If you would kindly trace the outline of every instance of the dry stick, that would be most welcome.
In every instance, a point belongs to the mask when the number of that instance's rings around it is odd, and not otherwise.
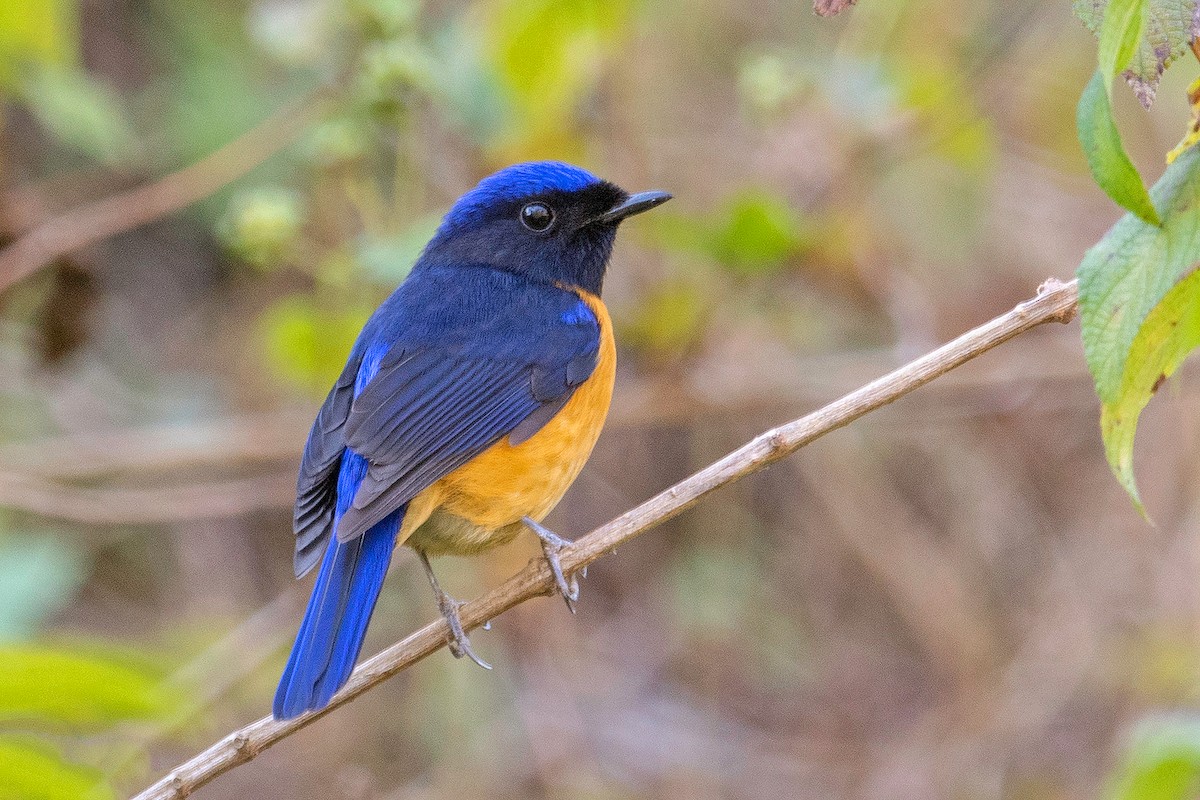
[[[890,403],[989,350],[1037,326],[1051,321],[1068,322],[1076,315],[1078,296],[1077,283],[1049,280],[1040,287],[1038,295],[934,351],[801,418],[766,432],[732,453],[580,539],[561,553],[562,568],[569,573],[585,567],[643,532],[674,517],[715,490],[759,470],[829,432],[842,427],[868,413]],[[170,774],[140,794],[133,800],[163,800],[182,798],[227,771],[254,758],[258,753],[445,646],[449,632],[446,622],[441,619],[422,628],[363,663],[324,709],[285,722],[266,717],[230,734],[205,751],[174,769]],[[538,558],[504,584],[459,609],[463,627],[469,631],[532,597],[553,593],[554,581],[544,562]]]
[[[0,252],[0,292],[57,258],[114,235],[146,224],[203,199],[245,174],[296,139],[320,103],[311,98],[277,112],[234,140],[197,162],[151,183],[78,207],[39,225]]]

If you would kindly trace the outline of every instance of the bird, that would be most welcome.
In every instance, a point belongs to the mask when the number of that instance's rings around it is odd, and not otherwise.
[[[528,530],[538,538],[557,587],[573,612],[578,593],[577,577],[564,575],[557,553],[569,542],[542,524],[588,460],[607,415],[615,381],[616,353],[611,320],[600,295],[620,222],[672,199],[665,191],[628,192],[582,168],[554,160],[515,164],[488,176],[454,202],[405,279],[364,324],[341,373],[318,411],[303,451],[294,510],[294,572],[298,579],[319,565],[314,587],[274,698],[273,717],[286,720],[326,706],[351,675],[395,548],[402,544],[416,551],[447,625],[451,653],[491,669],[473,650],[457,613],[461,603],[441,589],[430,563],[430,556],[474,554],[508,542]]]

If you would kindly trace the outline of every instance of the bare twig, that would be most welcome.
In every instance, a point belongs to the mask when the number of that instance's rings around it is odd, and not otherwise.
[[[563,570],[574,571],[588,565],[647,530],[673,518],[715,490],[759,470],[816,439],[898,399],[993,348],[1033,328],[1051,321],[1068,322],[1076,315],[1078,294],[1076,281],[1064,283],[1051,279],[1040,287],[1038,295],[930,353],[801,418],[768,431],[732,453],[585,536],[561,552]],[[186,762],[139,795],[133,800],[164,800],[182,798],[226,772],[254,758],[257,754],[446,645],[449,631],[443,619],[427,625],[363,663],[326,708],[285,722],[266,717],[234,732]],[[554,592],[554,580],[544,562],[539,558],[499,587],[460,608],[463,628],[473,629],[528,599]]]
[[[210,195],[245,174],[296,139],[320,103],[310,98],[300,104],[278,111],[253,128],[201,160],[151,183],[81,206],[40,224],[0,252],[0,292],[59,257],[119,233],[141,226],[187,206]]]

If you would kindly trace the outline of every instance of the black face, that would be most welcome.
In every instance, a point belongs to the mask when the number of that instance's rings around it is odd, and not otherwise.
[[[604,219],[605,215],[630,198],[627,193],[610,183],[599,182],[583,189],[572,191],[555,190],[517,198],[500,198],[444,225],[427,248],[423,260],[428,263],[486,266],[520,274],[532,280],[580,288],[599,294],[620,218]]]

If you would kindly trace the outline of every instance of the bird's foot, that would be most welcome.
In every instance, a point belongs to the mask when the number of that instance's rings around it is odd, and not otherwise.
[[[524,517],[523,521],[538,537],[541,542],[544,556],[554,578],[557,587],[571,613],[575,613],[575,604],[579,597],[579,589],[578,578],[574,573],[569,576],[564,575],[559,556],[562,548],[571,544],[570,540],[565,539],[529,517]],[[586,578],[586,567],[581,574]]]
[[[442,589],[433,572],[427,556],[422,552],[417,552],[433,589],[438,609],[449,626],[451,635],[448,641],[449,650],[455,658],[467,657],[476,664],[484,669],[491,670],[492,666],[481,658],[474,652],[460,619],[459,608],[464,604],[452,597]]]

